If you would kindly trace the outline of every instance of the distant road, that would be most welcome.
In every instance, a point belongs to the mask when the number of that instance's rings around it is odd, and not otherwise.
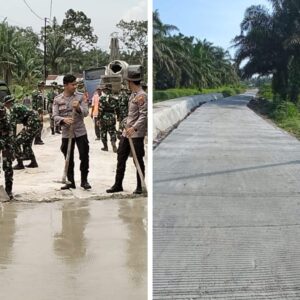
[[[154,265],[153,299],[256,299],[300,299],[300,142],[296,139],[258,116],[246,106],[252,95],[247,94],[207,103],[199,108],[180,124],[154,151],[153,185],[154,191],[153,247]]]

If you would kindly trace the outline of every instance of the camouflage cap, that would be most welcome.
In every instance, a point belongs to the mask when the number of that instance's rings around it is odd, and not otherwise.
[[[15,99],[12,95],[8,95],[6,96],[2,99],[2,103],[4,104],[10,102],[14,102],[15,100]]]
[[[138,81],[142,80],[143,76],[143,67],[140,65],[129,65],[127,71],[127,76],[123,79],[130,81]]]

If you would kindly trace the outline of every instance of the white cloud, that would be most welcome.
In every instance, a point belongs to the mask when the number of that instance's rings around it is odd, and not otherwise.
[[[143,20],[147,20],[147,1],[140,1],[137,5],[131,8],[123,14],[122,19],[126,21],[136,20],[140,21]]]

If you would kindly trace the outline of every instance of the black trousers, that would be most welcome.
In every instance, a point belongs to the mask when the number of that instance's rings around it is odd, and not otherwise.
[[[122,186],[122,182],[125,174],[126,164],[126,162],[129,156],[130,152],[130,146],[128,138],[121,136],[120,143],[118,148],[117,157],[117,161],[116,182],[115,180],[116,185]],[[141,168],[143,175],[145,175],[145,167],[144,163],[143,158],[145,154],[144,145],[144,137],[140,137],[142,138],[132,138],[133,143],[137,157],[137,159]],[[139,175],[137,171],[136,175],[137,177],[137,187],[141,187],[141,180]]]
[[[80,165],[81,177],[81,181],[86,181],[89,170],[89,142],[86,134],[82,136],[73,138],[71,144],[70,160],[69,163],[67,175],[68,179],[70,182],[74,182],[74,156],[75,142],[79,152]],[[68,138],[62,138],[61,150],[65,157],[65,159],[67,155],[68,143]]]

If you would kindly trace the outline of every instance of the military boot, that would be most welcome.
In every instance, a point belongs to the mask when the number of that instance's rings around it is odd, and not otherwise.
[[[13,198],[12,189],[12,185],[13,185],[12,181],[6,181],[5,184],[5,190],[11,201],[12,199],[13,201],[14,196]]]
[[[113,141],[111,143],[113,150],[114,153],[117,153],[117,150],[116,143],[117,142]]]
[[[55,133],[60,134],[61,134],[59,126],[56,126]]]
[[[16,165],[12,168],[15,170],[20,170],[25,168],[23,163],[22,159],[17,159],[17,165]]]
[[[116,176],[114,185],[109,189],[106,190],[107,193],[109,193],[122,192],[123,190],[122,184],[123,178],[124,176],[121,175],[117,173]]]
[[[107,142],[104,142],[103,140],[103,145],[104,147],[100,149],[103,151],[108,151],[108,147]]]
[[[31,163],[25,166],[28,168],[37,168],[38,166],[38,164],[37,164],[35,156],[34,155],[31,159]]]
[[[86,190],[91,189],[91,185],[89,184],[87,180],[87,176],[88,174],[83,172],[81,175],[81,187],[85,189]]]

